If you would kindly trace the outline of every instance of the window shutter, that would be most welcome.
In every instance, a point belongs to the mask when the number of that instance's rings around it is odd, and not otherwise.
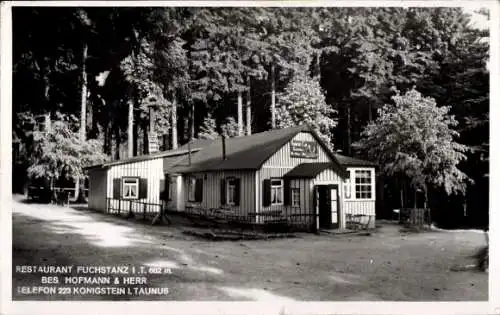
[[[220,182],[220,189],[221,205],[225,205],[226,203],[226,183],[225,179],[221,179]]]
[[[203,179],[196,179],[195,188],[195,201],[198,202],[202,202],[203,198]]]
[[[284,185],[283,189],[284,189],[283,193],[284,201],[284,205],[290,205],[291,203],[291,195],[290,180],[287,178],[286,177],[283,181]]]
[[[148,186],[147,179],[145,178],[140,178],[139,181],[139,199],[143,199],[147,198],[147,193],[148,189],[147,184]]]
[[[269,179],[265,179],[263,182],[263,190],[262,192],[263,197],[262,199],[264,208],[265,207],[270,206],[271,202],[271,182]]]
[[[121,182],[122,182],[120,178],[117,178],[113,179],[113,199],[120,199],[121,197]]]
[[[238,178],[234,180],[235,182],[235,197],[234,202],[235,200],[235,206],[239,206],[240,204],[240,195],[241,197],[240,190],[240,184],[241,180]]]
[[[165,201],[170,201],[171,199],[170,192],[171,180],[170,176],[167,176],[165,182]]]
[[[166,200],[166,194],[167,192],[165,188],[166,181],[164,179],[160,179],[159,190],[160,194],[160,198],[159,198],[162,202],[162,200]]]

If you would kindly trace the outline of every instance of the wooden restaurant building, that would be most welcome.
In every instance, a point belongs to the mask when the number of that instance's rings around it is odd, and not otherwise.
[[[315,231],[319,229],[346,228],[351,220],[370,227],[375,226],[375,164],[331,152],[313,130],[306,126],[298,126],[285,129],[272,130],[247,136],[212,140],[196,140],[177,149],[105,163],[88,168],[89,176],[89,208],[109,213],[132,213],[147,214],[172,211],[218,218],[225,218],[229,221],[255,225],[263,225],[277,222],[302,230]]]

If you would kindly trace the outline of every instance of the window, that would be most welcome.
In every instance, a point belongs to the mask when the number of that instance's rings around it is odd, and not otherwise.
[[[369,170],[356,170],[355,173],[355,195],[356,199],[371,199],[372,197],[372,180],[371,171]]]
[[[195,201],[196,191],[196,178],[191,178],[189,179],[188,188],[188,200],[191,201]]]
[[[293,207],[300,207],[300,189],[298,188],[291,188],[292,206]]]
[[[272,179],[271,182],[271,205],[282,205],[283,203],[283,180],[281,179]]]
[[[139,195],[139,178],[122,178],[122,183],[123,199],[138,199]]]
[[[198,178],[192,177],[193,178],[189,178],[188,185],[188,201],[193,202],[202,202],[203,196],[203,180],[202,178]]]
[[[234,179],[229,179],[227,180],[226,191],[226,195],[227,205],[235,205],[237,196],[236,195],[236,180]]]

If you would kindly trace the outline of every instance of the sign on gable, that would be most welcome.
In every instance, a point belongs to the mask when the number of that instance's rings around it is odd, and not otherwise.
[[[312,141],[292,140],[290,144],[290,157],[304,158],[317,159],[318,157],[318,145],[316,142]]]

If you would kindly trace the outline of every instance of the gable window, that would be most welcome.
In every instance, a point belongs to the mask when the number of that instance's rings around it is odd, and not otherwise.
[[[271,179],[271,205],[283,205],[283,180],[281,179]]]
[[[122,183],[123,199],[138,199],[139,197],[139,178],[122,178]]]
[[[292,206],[293,207],[300,207],[300,188],[291,188]]]
[[[356,199],[371,199],[372,197],[372,171],[370,170],[355,170],[355,195]]]

